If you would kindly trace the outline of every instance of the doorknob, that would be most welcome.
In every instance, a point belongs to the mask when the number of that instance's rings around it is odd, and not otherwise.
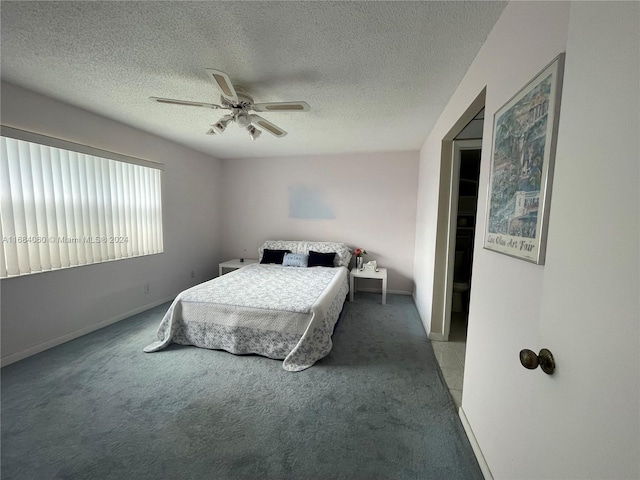
[[[523,366],[528,369],[536,369],[539,364],[543,372],[549,375],[553,375],[555,368],[555,362],[552,353],[547,349],[543,347],[537,355],[532,350],[524,349],[520,351],[520,361]]]

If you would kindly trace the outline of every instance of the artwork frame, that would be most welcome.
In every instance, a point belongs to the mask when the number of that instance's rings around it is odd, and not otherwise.
[[[537,74],[494,114],[493,133],[484,240],[483,248],[544,266],[553,175],[562,90],[565,54],[561,53]]]

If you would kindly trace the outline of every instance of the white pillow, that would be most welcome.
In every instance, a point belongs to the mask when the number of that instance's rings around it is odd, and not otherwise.
[[[290,253],[285,253],[282,265],[284,266],[299,267],[307,267],[308,263],[308,255],[304,254]]]

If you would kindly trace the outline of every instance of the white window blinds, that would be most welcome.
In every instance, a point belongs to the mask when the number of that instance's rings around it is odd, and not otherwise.
[[[66,143],[61,141],[28,133],[24,137],[47,140],[48,145],[5,136],[10,129],[3,127],[0,139],[0,203],[2,246],[0,261],[0,278],[158,253],[163,251],[161,195],[161,169],[52,146]],[[117,155],[84,147],[86,151],[121,157]]]

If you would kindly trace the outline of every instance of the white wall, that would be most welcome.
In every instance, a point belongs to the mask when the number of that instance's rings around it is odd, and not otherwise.
[[[422,147],[420,154],[420,180],[418,194],[418,212],[416,230],[415,301],[427,331],[442,332],[440,323],[432,325],[432,295],[435,287],[433,275],[436,255],[436,240],[442,149],[442,140],[486,86],[486,103],[482,161],[479,191],[486,192],[488,173],[487,155],[491,148],[493,114],[540,70],[556,56],[565,49],[567,32],[568,6],[567,2],[516,2],[508,5]],[[533,273],[533,277],[528,279],[525,286],[534,289],[522,308],[536,319],[537,286],[542,275],[541,271],[523,263],[514,263],[505,257],[497,258],[495,253],[487,255],[482,248],[481,235],[476,235],[472,295],[477,287],[476,270],[484,269],[485,258],[491,268],[506,268],[505,276],[517,275],[524,268]],[[484,195],[480,194],[478,203],[477,232],[482,232],[484,225]],[[518,289],[518,285],[511,283],[504,287]]]
[[[421,150],[415,274],[417,307],[427,328],[432,329],[431,304],[442,139],[486,85],[486,115],[479,191],[487,191],[494,112],[562,51],[568,52],[550,219],[546,266],[538,266],[482,249],[482,234],[486,219],[486,196],[480,196],[478,206],[478,232],[475,250],[462,409],[495,479],[586,478],[638,478],[639,424],[639,301],[638,108],[639,16],[637,3],[589,2],[513,2],[508,5]],[[520,348],[551,348],[559,367],[553,377],[525,370],[517,361]]]
[[[408,293],[413,290],[413,272],[418,162],[418,152],[393,152],[389,153],[354,154],[254,159],[229,159],[223,161],[224,195],[224,214],[223,251],[227,258],[243,257],[257,258],[257,249],[266,239],[289,239],[345,242],[352,247],[363,247],[369,252],[364,261],[375,259],[379,265],[389,269],[388,290]],[[289,213],[290,188],[306,188],[320,199],[336,216],[332,219],[290,218]],[[380,288],[380,282],[368,284],[369,288]]]
[[[163,202],[164,253],[155,255],[1,280],[2,362],[6,364],[120,319],[154,304],[170,299],[185,288],[215,276],[221,252],[220,204],[221,166],[219,160],[105,118],[7,83],[2,83],[2,124],[80,143],[106,150],[164,163]],[[143,286],[150,283],[151,291],[145,296]],[[190,278],[191,269],[196,272],[196,278]]]

